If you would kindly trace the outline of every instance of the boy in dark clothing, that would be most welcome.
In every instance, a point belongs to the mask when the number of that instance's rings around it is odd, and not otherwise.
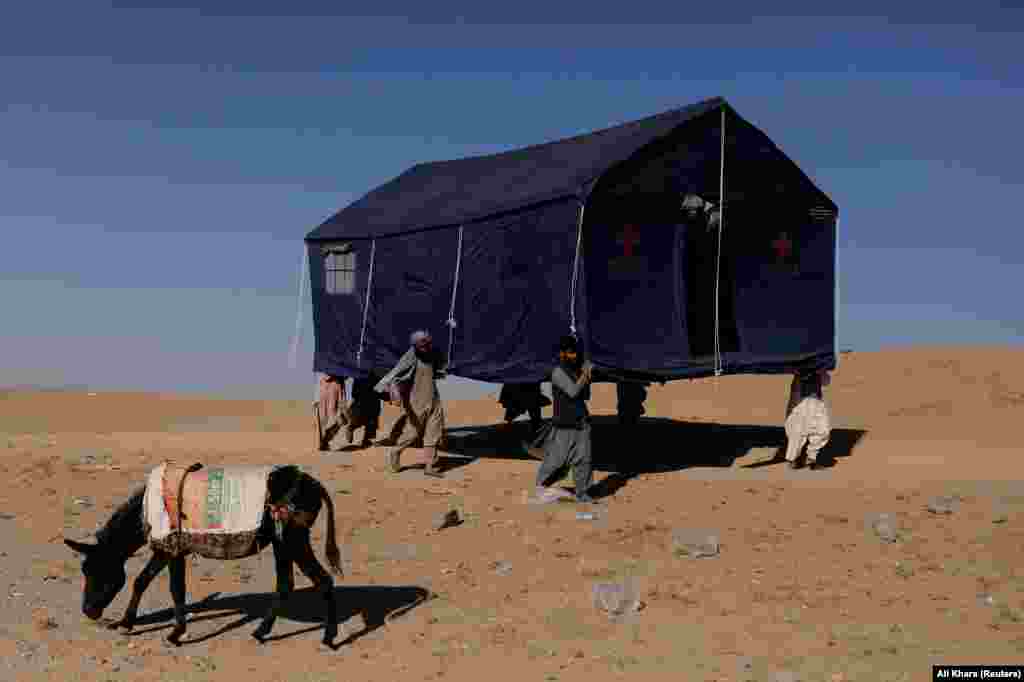
[[[617,408],[620,425],[634,426],[639,422],[639,418],[646,412],[643,404],[647,397],[647,388],[649,384],[643,383],[619,382],[616,384]]]
[[[552,372],[553,415],[550,432],[544,442],[545,457],[539,469],[536,481],[538,488],[545,488],[554,482],[566,467],[571,467],[574,474],[575,494],[578,502],[587,503],[595,502],[588,492],[592,482],[592,470],[590,432],[590,417],[586,402],[590,398],[591,364],[583,362],[578,342],[571,336],[564,336],[558,346],[560,364]]]
[[[499,398],[499,402],[505,409],[505,421],[510,423],[525,412],[529,414],[531,429],[531,434],[536,435],[542,425],[541,409],[551,403],[541,390],[541,383],[511,384],[503,385]]]
[[[364,428],[364,433],[360,447],[364,448],[371,447],[379,426],[382,405],[381,396],[373,389],[380,378],[376,372],[371,370],[367,377],[354,380],[352,386],[352,398],[348,408],[349,418],[346,428],[346,438],[348,443],[352,443],[354,439],[354,431],[359,428]]]

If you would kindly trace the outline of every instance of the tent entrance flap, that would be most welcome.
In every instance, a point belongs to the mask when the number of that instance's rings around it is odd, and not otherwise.
[[[691,360],[698,363],[712,361],[716,370],[721,368],[720,354],[738,352],[739,344],[735,307],[734,274],[733,254],[716,224],[709,225],[704,217],[699,215],[693,219],[689,219],[683,224],[680,237],[683,260],[681,273],[685,304],[685,325]]]
[[[588,333],[591,357],[599,366],[622,367],[657,372],[688,362],[688,342],[685,336],[680,293],[679,267],[684,258],[677,238],[678,226],[670,222],[649,222],[640,214],[637,220],[604,216],[592,218],[586,227],[587,238],[584,253],[588,290],[587,297]]]

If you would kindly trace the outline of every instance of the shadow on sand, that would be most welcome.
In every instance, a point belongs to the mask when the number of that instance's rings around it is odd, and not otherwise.
[[[615,416],[598,415],[592,420],[592,446],[595,471],[611,472],[609,476],[596,485],[595,496],[610,496],[630,479],[641,474],[668,472],[700,467],[728,468],[754,449],[775,449],[774,458],[742,466],[745,470],[782,463],[787,438],[783,426],[743,425],[679,421],[666,418],[641,418],[636,425],[621,426]],[[447,451],[457,456],[444,461],[448,470],[464,466],[477,459],[535,459],[527,453],[523,443],[528,437],[528,425],[522,421],[509,425],[502,424],[449,428],[448,433],[449,444]],[[819,462],[828,468],[850,455],[867,432],[863,430],[837,428],[832,430],[829,442],[819,456]]]
[[[344,623],[356,615],[361,615],[365,624],[364,628],[335,643],[334,648],[350,643],[378,629],[387,622],[403,616],[416,607],[429,600],[432,594],[424,588],[415,586],[348,586],[335,588],[334,596],[338,606],[337,623]],[[188,605],[190,629],[197,623],[209,620],[213,621],[236,617],[214,631],[182,639],[182,644],[200,643],[250,624],[255,628],[270,606],[273,593],[265,592],[224,596],[216,592],[201,601]],[[279,633],[266,638],[267,642],[281,640],[320,630],[324,627],[325,606],[322,596],[310,587],[294,591],[282,607],[275,629]],[[173,608],[140,615],[136,622],[136,627],[131,637],[171,628],[173,624]],[[287,620],[314,625],[287,632]]]

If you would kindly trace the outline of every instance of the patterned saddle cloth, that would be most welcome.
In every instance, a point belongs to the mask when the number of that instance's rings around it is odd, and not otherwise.
[[[144,501],[144,511],[151,546],[175,555],[188,551],[211,558],[225,559],[240,558],[254,554],[256,537],[267,505],[267,481],[273,466],[257,466],[205,467],[189,473],[188,466],[165,461],[149,473]]]

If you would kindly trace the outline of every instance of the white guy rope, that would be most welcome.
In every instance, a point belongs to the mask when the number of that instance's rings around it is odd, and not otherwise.
[[[725,151],[725,110],[723,106],[721,113],[721,139],[720,172],[719,213],[717,244],[715,294],[714,315],[715,319],[714,342],[715,364],[715,376],[722,375],[720,344],[719,295],[722,234],[724,227],[725,206],[724,177]]]
[[[461,258],[463,247],[463,239],[464,227],[460,225],[458,233],[458,246],[456,264],[453,283],[453,288],[448,319],[446,323],[449,328],[449,341],[448,352],[445,363],[446,367],[450,366],[453,348],[454,337],[457,323],[454,317],[460,273],[461,263]]]
[[[834,355],[837,369],[840,360],[839,329],[840,307],[841,298],[840,293],[840,262],[839,258],[840,242],[840,220],[837,213],[835,220],[835,229],[834,284]]]
[[[302,257],[300,263],[300,270],[297,314],[295,328],[291,343],[289,352],[288,365],[289,369],[295,369],[297,361],[297,354],[298,348],[301,338],[304,306],[305,302],[305,289],[307,282],[307,272],[308,256],[306,244],[302,243]]]
[[[570,331],[573,337],[577,336],[576,317],[576,294],[578,279],[579,263],[581,252],[581,243],[582,231],[585,207],[585,202],[581,202],[580,207],[577,230],[577,236],[573,269],[570,293]]]
[[[375,254],[376,238],[371,241],[371,254],[366,293],[364,300],[364,307],[362,323],[360,335],[359,346],[357,353],[357,366],[361,366],[361,357],[363,352],[368,315],[368,311],[372,287],[375,259]]]

